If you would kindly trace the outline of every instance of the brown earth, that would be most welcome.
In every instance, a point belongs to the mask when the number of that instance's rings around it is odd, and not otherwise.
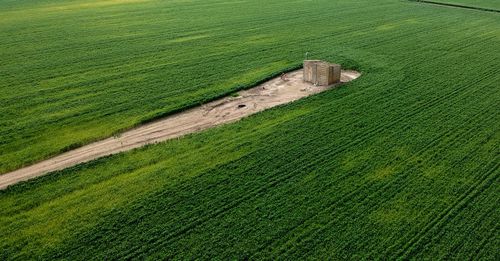
[[[223,124],[236,121],[244,117],[269,108],[294,101],[307,96],[321,92],[332,87],[315,86],[302,80],[303,69],[286,74],[285,79],[278,77],[248,90],[238,92],[238,96],[232,97],[226,97],[206,104],[127,131],[121,134],[66,152],[55,157],[12,172],[0,175],[0,189],[4,189],[10,185],[60,170],[105,156],[133,149],[149,144],[163,141],[206,129]],[[342,71],[340,84],[351,81],[359,77],[360,73],[353,71]]]

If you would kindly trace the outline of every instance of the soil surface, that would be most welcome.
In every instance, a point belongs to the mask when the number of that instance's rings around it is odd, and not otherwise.
[[[101,157],[126,151],[149,144],[163,141],[206,129],[223,124],[236,121],[244,117],[275,106],[291,102],[310,95],[315,94],[336,86],[353,80],[359,77],[361,73],[354,71],[342,71],[340,83],[329,87],[317,86],[303,81],[303,70],[298,70],[276,78],[250,89],[238,92],[238,95],[227,97],[169,116],[157,121],[143,125],[120,134],[64,153],[54,157],[0,176],[0,189],[4,189],[10,185],[50,173],[57,170],[61,170],[75,165],[93,160]]]

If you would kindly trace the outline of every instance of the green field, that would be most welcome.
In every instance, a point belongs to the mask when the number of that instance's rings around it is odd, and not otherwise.
[[[454,4],[467,6],[472,7],[486,8],[500,11],[500,1],[496,0],[430,0],[433,2],[437,2],[450,4]]]
[[[318,1],[224,1],[218,0],[166,1],[131,0],[79,1],[56,0],[34,1],[0,1],[0,116],[0,173],[146,121],[249,86],[272,75],[300,65],[307,51],[310,58],[326,59],[363,72],[362,78],[341,87],[254,115],[239,122],[178,139],[90,162],[0,191],[0,260],[65,258],[69,260],[108,259],[307,259],[500,259],[500,74],[500,14],[395,0]]]

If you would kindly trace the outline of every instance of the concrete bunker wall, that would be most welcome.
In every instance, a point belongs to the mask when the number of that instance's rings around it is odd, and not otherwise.
[[[303,77],[304,81],[313,83],[314,84],[322,86],[326,86],[334,84],[340,82],[341,70],[341,66],[337,64],[333,64],[326,62],[318,60],[305,60],[303,65],[304,69],[304,73]]]

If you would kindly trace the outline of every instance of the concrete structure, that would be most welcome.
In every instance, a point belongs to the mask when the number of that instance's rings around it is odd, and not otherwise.
[[[318,60],[305,60],[303,65],[304,69],[303,77],[304,81],[313,83],[313,84],[321,86],[328,86],[340,82],[341,70],[341,66],[337,64],[333,64],[326,62]]]

